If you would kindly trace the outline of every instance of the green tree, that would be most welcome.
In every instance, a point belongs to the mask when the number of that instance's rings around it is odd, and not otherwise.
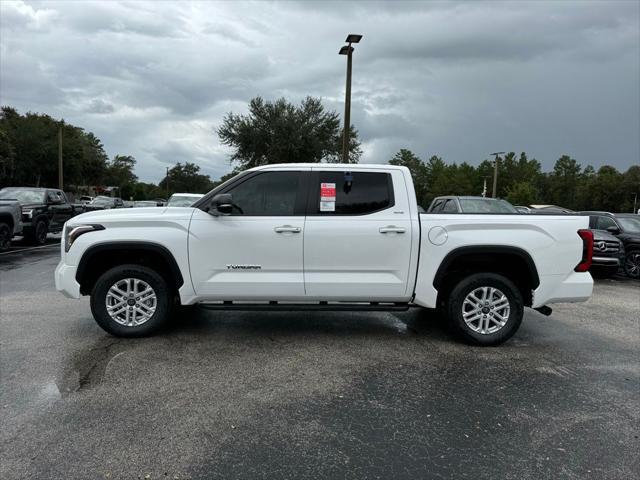
[[[427,184],[427,170],[426,166],[422,160],[410,150],[406,149],[400,149],[388,163],[392,165],[402,166],[406,167],[410,170],[414,184],[418,204],[424,208],[428,207],[427,200],[428,185]]]
[[[582,167],[576,160],[567,155],[563,155],[558,159],[550,176],[550,203],[572,209],[577,208],[577,195],[579,180],[580,180]]]
[[[59,130],[62,131],[64,178],[65,187],[75,185],[98,184],[105,174],[107,158],[101,143],[92,133],[86,133],[83,129],[60,120],[56,120],[47,115],[31,113],[21,115],[13,108],[6,106],[0,110],[0,185],[58,186],[58,152]]]
[[[213,188],[213,183],[208,175],[200,174],[200,166],[187,162],[183,164],[178,163],[170,169],[168,177],[169,181],[169,194],[177,192],[186,193],[205,193],[209,191]],[[161,191],[166,192],[167,182],[167,176],[158,184]]]
[[[426,162],[426,173],[428,189],[427,200],[424,207],[426,208],[435,197],[449,194],[450,179],[448,177],[448,171],[447,166],[441,157],[434,155]]]
[[[136,161],[135,157],[128,155],[116,155],[107,166],[105,177],[105,184],[108,186],[115,186],[120,188],[120,196],[126,200],[134,196],[137,177],[134,172]]]
[[[525,181],[521,181],[511,185],[511,186],[507,188],[506,196],[506,200],[515,205],[522,205],[527,206],[532,204],[536,204],[538,195],[538,193],[535,187],[532,183]]]
[[[339,116],[335,111],[326,111],[319,98],[306,97],[299,106],[293,105],[283,98],[272,102],[256,97],[249,102],[249,113],[245,115],[227,114],[217,133],[222,144],[232,147],[234,151],[231,156],[232,163],[236,163],[240,170],[266,164],[281,163],[309,162],[313,163],[339,161],[342,148],[342,139]],[[357,163],[362,153],[357,131],[351,126],[349,158],[349,163]]]

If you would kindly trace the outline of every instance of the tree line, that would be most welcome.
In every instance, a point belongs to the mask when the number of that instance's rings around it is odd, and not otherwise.
[[[62,120],[56,120],[48,115],[29,112],[21,116],[13,107],[3,106],[0,110],[0,188],[7,186],[58,187],[58,145],[60,132],[62,136],[65,191],[82,194],[90,187],[118,187],[120,196],[125,199],[141,200],[164,197],[175,192],[207,193],[214,185],[208,175],[201,174],[199,165],[188,162],[178,162],[169,171],[169,188],[166,177],[158,184],[141,182],[135,173],[136,159],[131,155],[117,155],[109,158],[102,143],[96,135]]]
[[[242,170],[265,164],[304,162],[323,162],[334,163],[342,161],[342,130],[339,113],[325,109],[320,98],[308,97],[296,105],[283,98],[271,102],[258,97],[249,102],[247,114],[228,113],[214,133],[220,142],[231,149],[230,173],[215,182],[194,163],[178,161],[158,184],[140,182],[135,173],[136,159],[130,155],[116,155],[110,159],[99,139],[91,132],[44,114],[28,113],[22,115],[10,107],[2,107],[0,114],[0,186],[58,186],[58,130],[62,128],[65,190],[71,190],[90,185],[117,186],[123,199],[146,199],[163,197],[174,192],[204,193]],[[612,166],[605,165],[596,170],[591,166],[583,166],[575,159],[563,154],[556,162],[552,171],[543,173],[540,162],[524,153],[509,152],[499,160],[497,196],[517,205],[553,204],[576,210],[598,209],[616,212],[630,212],[633,207],[635,194],[640,193],[640,165],[634,165],[622,173]],[[414,179],[418,201],[425,209],[434,197],[442,195],[481,195],[486,180],[487,196],[491,196],[494,160],[485,159],[476,166],[466,162],[449,164],[436,154],[425,160],[407,149],[401,149],[389,160],[390,164],[408,166]],[[357,129],[350,125],[349,163],[358,163],[363,156]]]
[[[564,154],[557,160],[551,172],[543,172],[539,161],[528,158],[527,153],[510,152],[500,158],[498,165],[497,197],[503,198],[516,205],[554,204],[574,210],[602,210],[614,212],[631,212],[634,206],[634,196],[640,193],[640,165],[635,165],[622,172],[609,165],[605,165],[596,170],[591,166],[583,167],[576,159]],[[406,166],[410,170],[415,183],[418,202],[426,209],[435,197],[443,195],[482,195],[486,179],[486,195],[491,197],[495,161],[486,159],[476,167],[465,162],[447,164],[438,156],[431,156],[426,162],[409,150],[401,149],[388,163]]]

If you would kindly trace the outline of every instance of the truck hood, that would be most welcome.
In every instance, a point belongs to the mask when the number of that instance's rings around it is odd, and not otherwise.
[[[170,217],[174,219],[187,219],[191,217],[194,209],[190,207],[147,207],[143,208],[126,208],[99,210],[83,213],[74,217],[66,223],[70,225],[74,225],[90,223],[102,223],[146,221],[151,220]]]

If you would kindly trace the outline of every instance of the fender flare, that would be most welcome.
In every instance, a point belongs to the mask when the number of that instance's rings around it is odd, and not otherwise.
[[[176,288],[180,288],[184,283],[182,273],[172,253],[165,247],[157,243],[144,241],[115,241],[111,242],[106,242],[97,244],[90,247],[84,252],[78,264],[76,272],[76,281],[81,284],[82,279],[86,273],[87,266],[95,255],[103,252],[117,250],[143,250],[153,252],[159,254],[168,264],[172,275],[175,279],[176,284]]]
[[[515,255],[522,259],[528,267],[528,272],[532,287],[532,289],[536,289],[540,283],[539,277],[535,263],[529,253],[522,249],[517,247],[494,245],[479,245],[477,246],[466,246],[457,248],[448,253],[440,264],[433,281],[433,286],[438,290],[449,268],[455,260],[463,256],[471,254],[480,254],[484,255],[501,254]]]

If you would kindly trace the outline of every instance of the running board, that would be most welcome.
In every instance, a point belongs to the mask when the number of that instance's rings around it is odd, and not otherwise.
[[[340,302],[294,303],[278,302],[274,301],[261,303],[246,303],[226,301],[224,302],[207,303],[205,302],[196,304],[203,308],[214,310],[272,311],[405,311],[410,308],[410,304],[406,303],[380,302],[358,303]]]

